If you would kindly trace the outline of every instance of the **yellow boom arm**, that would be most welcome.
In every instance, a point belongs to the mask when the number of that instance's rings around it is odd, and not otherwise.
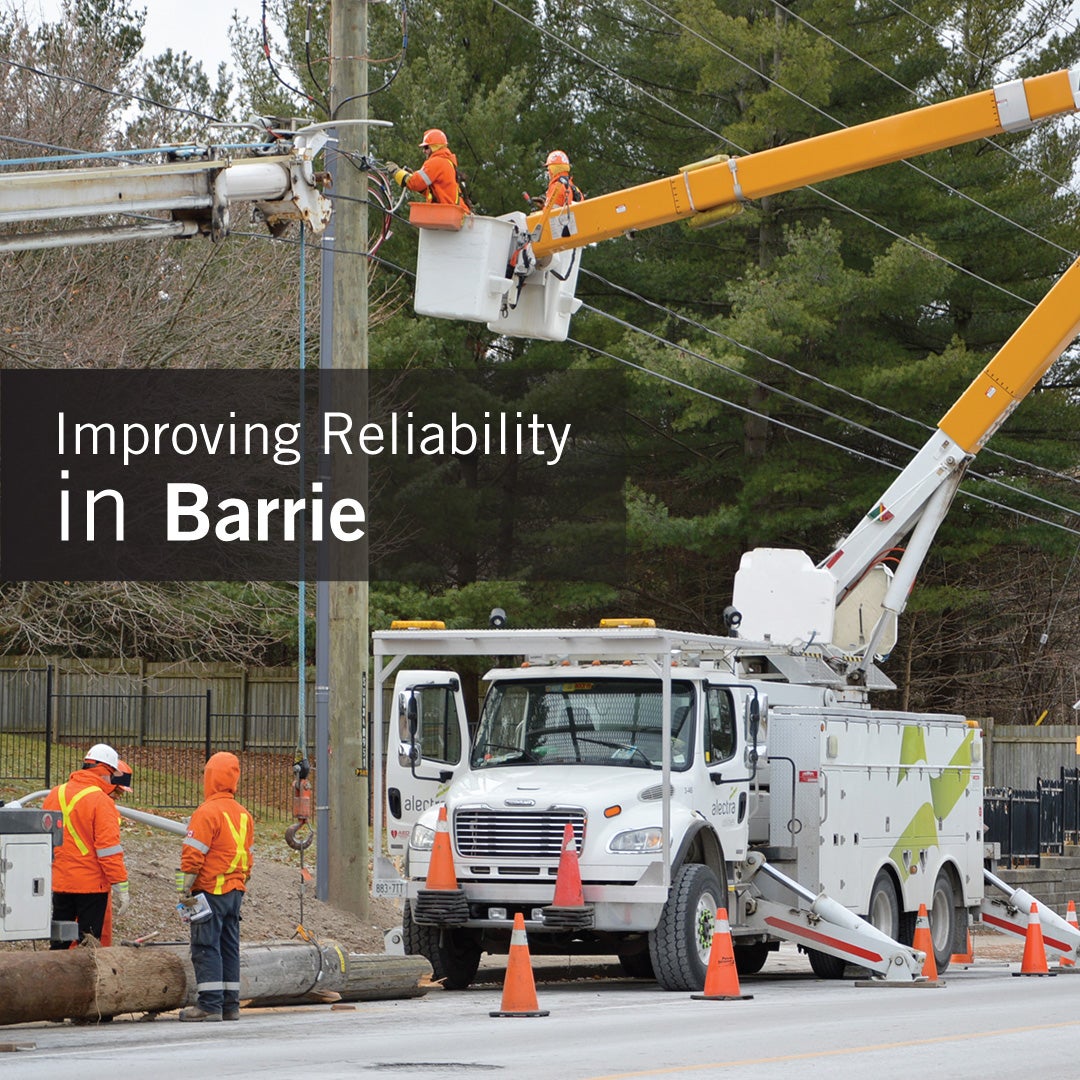
[[[985,137],[1023,129],[1044,118],[1076,111],[1080,106],[1080,67],[1026,79],[1007,82],[985,91],[737,158],[712,160],[685,167],[673,176],[586,200],[573,206],[574,234],[563,238],[548,227],[533,247],[538,257],[617,236],[630,230],[643,229],[704,214],[752,200]],[[530,231],[544,220],[541,211],[528,217]]]

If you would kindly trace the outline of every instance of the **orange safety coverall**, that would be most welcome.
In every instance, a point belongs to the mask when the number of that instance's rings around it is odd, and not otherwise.
[[[182,848],[181,869],[185,874],[194,873],[196,878],[191,891],[219,895],[236,890],[244,891],[252,867],[253,821],[250,814],[235,798],[240,772],[239,760],[230,752],[219,752],[210,757],[204,772],[205,801],[192,814]]]
[[[551,175],[545,198],[545,207],[559,208],[571,205],[576,199],[580,201],[580,194],[577,190],[569,173],[563,172]]]
[[[119,813],[108,793],[112,786],[108,780],[90,769],[83,769],[71,774],[69,780],[51,791],[43,803],[43,808],[60,812],[63,818],[63,842],[54,850],[52,868],[52,888],[55,893],[108,893],[112,885],[129,880],[121,843]]]
[[[432,151],[421,168],[408,174],[404,179],[404,184],[410,191],[426,194],[428,201],[447,204],[457,204],[461,201],[460,190],[456,175],[457,159],[447,146],[441,146]]]

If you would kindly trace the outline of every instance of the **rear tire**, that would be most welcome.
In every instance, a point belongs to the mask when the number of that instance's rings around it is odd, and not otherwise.
[[[933,944],[936,967],[940,976],[948,967],[953,953],[966,947],[966,939],[962,947],[958,947],[958,924],[963,921],[966,929],[966,921],[959,918],[952,878],[947,871],[943,870],[937,876],[928,909],[931,937]]]
[[[892,877],[887,870],[883,869],[878,872],[872,887],[866,916],[866,920],[893,939],[899,941],[901,914],[899,901]],[[841,979],[849,962],[844,959],[808,948],[807,953],[813,971],[820,979]]]
[[[703,864],[684,864],[675,875],[657,927],[649,936],[649,950],[657,982],[664,990],[703,991],[711,947],[716,910],[726,905],[726,894],[715,872]]]
[[[838,957],[812,949],[807,949],[806,953],[812,969],[814,973],[818,978],[835,980],[843,977],[847,966],[847,962]]]
[[[465,989],[473,982],[480,962],[482,951],[477,932],[455,927],[441,927],[416,924],[413,920],[410,903],[406,902],[403,914],[403,936],[406,953],[412,955],[423,955],[431,963],[433,970],[432,979],[443,983],[444,988],[450,990]]]

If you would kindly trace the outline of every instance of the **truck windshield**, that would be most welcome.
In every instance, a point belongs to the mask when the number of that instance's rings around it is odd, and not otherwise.
[[[587,679],[511,680],[494,684],[487,695],[471,755],[472,768],[545,764],[579,764],[661,769],[662,685],[653,679]],[[693,689],[689,682],[672,681],[672,770],[686,770],[692,761]]]

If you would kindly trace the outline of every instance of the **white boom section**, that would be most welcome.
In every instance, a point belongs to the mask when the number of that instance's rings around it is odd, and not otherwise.
[[[1017,935],[1020,939],[1025,939],[1032,904],[1035,904],[1041,926],[1044,945],[1047,951],[1076,962],[1080,957],[1080,932],[1043,903],[1021,888],[1014,889],[989,871],[984,870],[984,879],[1006,895],[1002,897],[985,895],[981,905],[981,918],[985,924],[1002,933]]]
[[[312,160],[328,139],[324,131],[296,135],[288,152],[267,156],[181,161],[160,164],[0,173],[0,224],[16,224],[57,219],[170,212],[173,220],[156,220],[112,226],[0,234],[0,250],[23,250],[130,239],[205,234],[215,239],[229,233],[229,209],[238,202],[254,202],[269,224],[287,220],[301,220],[315,232],[321,232],[331,219],[331,204],[316,187]]]

